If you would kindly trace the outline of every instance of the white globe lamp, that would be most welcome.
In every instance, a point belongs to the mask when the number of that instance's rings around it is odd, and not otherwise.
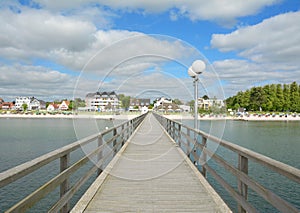
[[[189,67],[188,71],[188,75],[193,78],[195,78],[197,75],[196,71],[195,73],[194,70],[191,68],[193,67]]]
[[[201,60],[197,60],[195,61],[194,61],[191,67],[193,72],[197,73],[195,74],[199,74],[203,73],[206,67],[205,63]]]
[[[195,88],[194,97],[195,95],[194,101],[195,105],[194,106],[194,128],[197,129],[198,129],[198,82],[199,80],[198,75],[204,72],[204,71],[206,67],[205,62],[201,60],[197,60],[193,62],[191,67],[189,67],[188,71],[188,75],[194,79],[193,84],[194,82],[194,90]]]

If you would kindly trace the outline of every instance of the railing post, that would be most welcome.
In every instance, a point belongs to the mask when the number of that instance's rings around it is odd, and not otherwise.
[[[130,137],[132,135],[134,130],[133,123],[133,118],[130,122]]]
[[[122,143],[122,147],[124,145],[125,141],[125,136],[124,127],[124,123],[121,128],[122,133],[121,135]]]
[[[114,150],[113,154],[114,153],[113,155],[114,157],[117,152],[117,148],[115,147],[117,142],[117,138],[116,137],[113,141],[112,145],[113,147],[113,152]],[[113,130],[113,136],[114,138],[117,134],[117,130],[115,127]]]
[[[66,154],[60,158],[60,172],[62,172],[66,169],[68,168],[70,159],[70,154]],[[60,198],[64,196],[67,192],[69,189],[69,178],[67,179],[61,183],[60,188]],[[65,204],[60,211],[62,213],[66,213],[68,212],[70,207],[69,202]]]
[[[181,126],[182,125],[178,124],[178,146],[181,147]]]
[[[205,166],[207,159],[207,153],[206,155],[205,150],[207,147],[207,138],[202,135],[202,144],[203,146],[201,158],[202,174],[205,178],[206,176],[206,170]]]
[[[175,122],[172,121],[172,137],[176,142],[175,128]]]
[[[97,140],[98,140],[98,148],[103,145],[103,142],[102,135],[100,134]],[[103,150],[101,150],[98,154],[97,158],[97,162],[98,164],[100,160],[101,160],[103,156]],[[101,169],[103,168],[101,164],[101,167],[100,164],[97,172],[98,176],[102,173],[103,170]]]
[[[190,139],[189,141],[190,137],[190,130],[188,127],[187,132],[187,137],[188,135],[187,140],[187,144],[186,148],[187,150],[186,149],[187,155],[190,159]]]
[[[166,118],[166,130],[169,134],[169,122]]]
[[[241,155],[239,155],[238,164],[238,169],[242,172],[246,174],[248,174],[248,158],[245,157]],[[248,193],[248,186],[244,183],[242,181],[238,180],[238,190],[241,196],[243,196],[247,201]],[[240,205],[238,205],[238,212],[241,213],[246,213],[246,210]]]

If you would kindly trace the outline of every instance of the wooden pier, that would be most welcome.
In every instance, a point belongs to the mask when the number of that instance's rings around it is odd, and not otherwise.
[[[281,197],[276,190],[272,190],[263,184],[261,178],[257,179],[250,173],[253,163],[260,165],[292,183],[298,187],[300,183],[300,170],[296,168],[250,150],[175,121],[154,112],[141,115],[110,128],[72,143],[15,167],[0,173],[0,190],[6,190],[23,177],[28,177],[41,168],[53,163],[60,167],[51,179],[45,173],[38,173],[43,178],[48,177],[33,192],[29,192],[25,197],[17,198],[13,204],[0,210],[6,212],[25,212],[30,209],[35,210],[35,205],[52,192],[58,192],[58,200],[48,200],[50,205],[42,211],[44,212],[103,212],[237,212],[242,213],[249,212],[264,212],[264,209],[256,208],[248,197],[250,189],[279,211],[286,213],[299,213],[300,209],[296,202],[299,196]],[[231,198],[236,201],[237,209],[230,210],[206,180],[207,174],[222,186]],[[94,181],[75,205],[70,202],[80,191],[92,177]],[[72,161],[71,157],[84,146],[94,147],[76,161]],[[229,151],[230,155],[226,156],[211,150],[212,144],[216,144],[221,148]],[[236,181],[228,181],[224,176],[225,174],[233,176]],[[85,171],[76,179],[72,178],[82,169]],[[18,186],[13,185],[17,191]]]
[[[152,114],[149,114],[128,142],[98,178],[73,209],[72,212],[152,212],[232,212],[187,157],[183,152],[166,133]]]

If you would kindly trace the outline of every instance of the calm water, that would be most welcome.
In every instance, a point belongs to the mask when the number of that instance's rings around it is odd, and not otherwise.
[[[74,121],[71,119],[0,119],[0,172],[37,157],[75,141],[87,135],[114,125],[112,121],[96,120],[82,120]],[[227,121],[226,123],[218,121],[201,121],[200,128],[217,136],[255,151],[298,168],[300,168],[300,159],[299,155],[300,147],[300,122],[255,122]],[[58,162],[55,162],[27,177],[21,179],[16,183],[0,189],[0,213],[12,205],[23,196],[38,186],[46,179],[53,176],[58,167]],[[294,184],[258,165],[250,163],[249,174],[255,179],[263,182],[264,186],[273,190],[284,198],[289,200],[300,208],[300,186]],[[262,212],[276,212],[273,208],[265,202],[258,198],[254,192],[249,191],[249,200]],[[43,212],[42,210],[49,206],[49,200],[53,200],[58,199],[57,194],[57,190],[44,199],[36,206],[29,212]],[[236,210],[236,204],[213,179],[209,177],[209,180],[233,210]],[[219,169],[212,161],[208,162],[222,173],[224,173],[223,177],[235,186],[237,181],[220,168]],[[236,163],[236,157],[232,153],[228,153],[219,147],[216,152]],[[74,161],[85,154],[79,150],[73,157],[71,154],[71,161]],[[80,196],[81,191],[72,201],[74,203]],[[182,121],[192,126],[194,124],[190,121]],[[81,177],[80,171],[75,178]],[[94,176],[90,181],[93,181]]]

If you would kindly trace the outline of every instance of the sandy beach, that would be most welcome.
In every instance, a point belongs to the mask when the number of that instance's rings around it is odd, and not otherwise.
[[[53,115],[49,114],[44,114],[46,115],[40,114],[41,115],[31,114],[0,114],[0,118],[28,118],[45,119],[43,118],[53,119],[57,118],[62,119],[100,119],[115,120],[113,119],[120,120],[128,120],[133,119],[133,118],[138,116],[138,114],[127,114],[113,115],[106,114],[108,115],[87,114],[72,115],[58,114]]]
[[[73,115],[57,114],[53,115],[49,114],[44,115],[42,114],[38,115],[34,114],[0,114],[0,118],[39,118],[41,119],[46,118],[75,119],[100,119],[115,120],[113,119],[120,120],[127,120],[131,119],[140,115],[141,114],[122,114],[118,115],[110,114],[101,115],[97,114],[85,114]],[[278,115],[274,116],[257,116],[252,115],[246,116],[229,116],[215,115],[213,116],[207,115],[197,117],[200,120],[225,120],[248,121],[300,121],[300,116],[291,116],[293,115],[281,116]],[[170,119],[177,120],[194,119],[193,115],[184,113],[185,114],[165,114],[164,116]]]
[[[284,116],[280,117],[279,115],[273,116],[257,116],[252,115],[246,116],[228,116],[216,115],[214,116],[206,115],[204,116],[200,116],[199,115],[198,120],[227,120],[246,121],[300,121],[300,116],[297,116],[295,117],[291,115],[287,115],[287,117]],[[189,119],[194,119],[194,117],[192,115],[188,114],[172,114],[168,115],[163,115],[166,117],[170,119],[178,120]]]

